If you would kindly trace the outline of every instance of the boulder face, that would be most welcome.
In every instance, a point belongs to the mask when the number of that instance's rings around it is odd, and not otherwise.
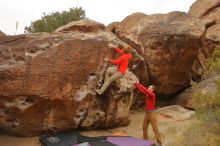
[[[0,39],[6,36],[6,34],[4,34],[1,30],[0,32]]]
[[[214,23],[208,27],[207,28],[206,37],[205,35],[206,41],[212,42],[213,46],[209,46],[205,44],[206,49],[210,50],[209,51],[209,54],[212,53],[212,52],[217,45],[219,45],[220,39],[220,16],[219,18],[220,14],[220,2],[219,0],[219,5],[215,6],[217,7],[211,11],[206,15],[200,18],[204,21],[209,21]]]
[[[129,111],[132,101],[132,97],[129,89],[137,80],[136,76],[132,73],[128,71],[124,78],[111,85],[104,95],[98,96],[93,90],[100,87],[103,81],[104,75],[109,66],[104,60],[104,58],[114,58],[115,56],[111,49],[107,48],[109,43],[120,44],[125,44],[114,35],[104,29],[96,29],[88,32],[80,27],[78,31],[78,26],[71,26],[71,31],[48,33],[41,33],[13,36],[8,36],[0,39],[0,106],[0,128],[11,134],[23,136],[31,136],[43,133],[54,132],[65,130],[81,128],[91,129],[96,128],[102,128],[114,126],[125,125],[129,123]],[[100,26],[100,23],[94,23],[93,26]]]
[[[115,33],[115,28],[118,26],[119,22],[113,22],[109,24],[108,24],[106,28],[107,28],[107,30],[112,32]]]
[[[204,67],[204,63],[206,60],[219,44],[220,40],[220,34],[219,36],[220,30],[220,0],[198,0],[190,7],[189,14],[189,15],[193,16],[193,17],[201,19],[205,24],[206,22],[206,30],[204,34],[203,41],[203,47],[200,48],[200,52],[195,61],[192,70],[192,77],[194,81],[197,81],[201,79],[201,73],[198,71],[200,70]],[[201,59],[201,56],[205,56],[203,57]]]
[[[220,24],[220,16],[219,18],[220,14],[220,4],[219,7],[218,7],[211,11],[206,15],[205,15],[202,17],[201,18],[202,20],[207,21],[213,21],[218,24],[219,22]]]
[[[210,94],[214,94],[216,93],[218,88],[215,82],[220,79],[220,76],[215,76],[215,77],[205,80],[199,83],[195,86],[188,89],[187,89],[179,95],[174,99],[172,104],[175,104],[180,105],[186,108],[193,109],[200,106],[197,100],[196,99],[195,94],[199,94],[198,93],[202,95]],[[213,96],[209,96],[210,99]]]
[[[213,41],[214,42],[219,43],[220,41],[220,23],[218,24],[213,26],[207,29],[207,31],[206,38]]]
[[[70,31],[74,31],[89,32],[93,32],[101,30],[105,30],[106,29],[104,24],[96,22],[95,21],[86,19],[87,20],[73,21],[71,22],[66,25],[59,28],[55,30],[55,32]]]
[[[202,46],[202,37],[205,30],[205,25],[200,19],[193,18],[185,13],[179,12],[170,12],[172,13],[164,14],[146,15],[142,13],[135,13],[127,17],[121,22],[116,26],[115,33],[119,38],[129,44],[139,52],[144,57],[149,70],[150,78],[150,83],[157,85],[158,89],[158,93],[166,96],[168,95],[177,93],[186,88],[190,86],[190,79],[191,81],[190,71],[195,58],[199,50]]]
[[[0,36],[5,36],[7,34],[4,34],[1,30],[0,32]]]
[[[195,112],[184,108],[178,105],[172,105],[170,106],[164,107],[157,110],[158,114],[158,119],[159,117],[160,121],[164,121],[168,122],[169,121],[178,122],[190,119],[191,118],[195,117]]]
[[[112,84],[111,86],[104,95],[100,98],[99,105],[101,109],[105,109],[105,111],[99,112],[97,112],[97,107],[96,107],[98,104],[95,104],[95,106],[89,107],[88,114],[88,115],[85,119],[81,124],[81,127],[89,129],[97,128],[96,127],[100,125],[94,125],[94,123],[100,122],[100,115],[104,116],[103,119],[104,120],[102,124],[103,126],[101,127],[110,127],[121,126],[126,125],[130,123],[129,115],[129,111],[133,102],[133,93],[130,92],[130,88],[138,81],[138,79],[132,72],[128,71],[127,71],[125,76],[121,79]],[[108,69],[112,70],[112,69],[116,70],[116,68],[114,67],[108,67]]]
[[[220,5],[220,0],[198,0],[194,3],[193,3],[191,7],[190,6],[189,14],[193,16],[193,17],[200,18],[203,16],[204,16],[217,7],[219,7]]]

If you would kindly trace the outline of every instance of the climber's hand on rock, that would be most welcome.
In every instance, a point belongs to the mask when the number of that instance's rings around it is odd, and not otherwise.
[[[133,85],[130,87],[131,91],[132,91],[136,89],[136,87],[137,86]]]
[[[104,58],[104,62],[108,62],[110,60],[108,58]]]
[[[143,57],[140,57],[140,61],[145,61]]]
[[[114,45],[110,44],[108,44],[108,48],[114,49],[115,48],[116,48]]]

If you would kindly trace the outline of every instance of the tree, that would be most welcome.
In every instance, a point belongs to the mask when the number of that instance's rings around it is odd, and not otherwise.
[[[43,15],[40,19],[33,21],[32,21],[30,26],[26,26],[24,32],[27,33],[45,32],[51,32],[58,28],[59,27],[65,25],[70,22],[72,21],[76,21],[81,20],[86,18],[85,16],[85,12],[80,6],[79,8],[75,7],[76,8],[70,8],[69,11],[56,12],[48,13],[50,14],[43,13]]]

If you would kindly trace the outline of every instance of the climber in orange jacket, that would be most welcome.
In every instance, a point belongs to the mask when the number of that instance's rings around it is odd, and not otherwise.
[[[116,49],[114,46],[114,51],[120,54],[121,55],[118,59],[114,60],[110,60],[109,62],[113,64],[117,65],[117,69],[116,73],[115,71],[107,71],[105,77],[105,81],[101,88],[101,89],[95,91],[99,94],[99,95],[104,93],[105,91],[112,82],[122,78],[126,73],[126,71],[128,67],[129,62],[132,58],[132,56],[130,52],[132,48],[129,46],[125,47],[122,50],[116,47]],[[112,48],[113,48],[113,46],[109,46]]]

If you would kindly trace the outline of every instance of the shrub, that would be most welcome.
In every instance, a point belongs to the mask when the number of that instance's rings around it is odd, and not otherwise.
[[[51,32],[58,28],[59,27],[65,25],[70,22],[72,21],[76,21],[81,20],[86,18],[85,15],[85,11],[80,7],[81,8],[74,7],[76,8],[70,8],[69,11],[58,12],[54,12],[47,14],[43,13],[43,16],[39,19],[32,22],[30,26],[26,26],[25,29],[25,33],[29,33],[44,32]]]
[[[200,70],[200,72],[202,75],[203,79],[206,79],[211,77],[212,76],[220,73],[220,46],[218,47],[217,47],[206,61],[205,65],[204,65],[203,69]]]

